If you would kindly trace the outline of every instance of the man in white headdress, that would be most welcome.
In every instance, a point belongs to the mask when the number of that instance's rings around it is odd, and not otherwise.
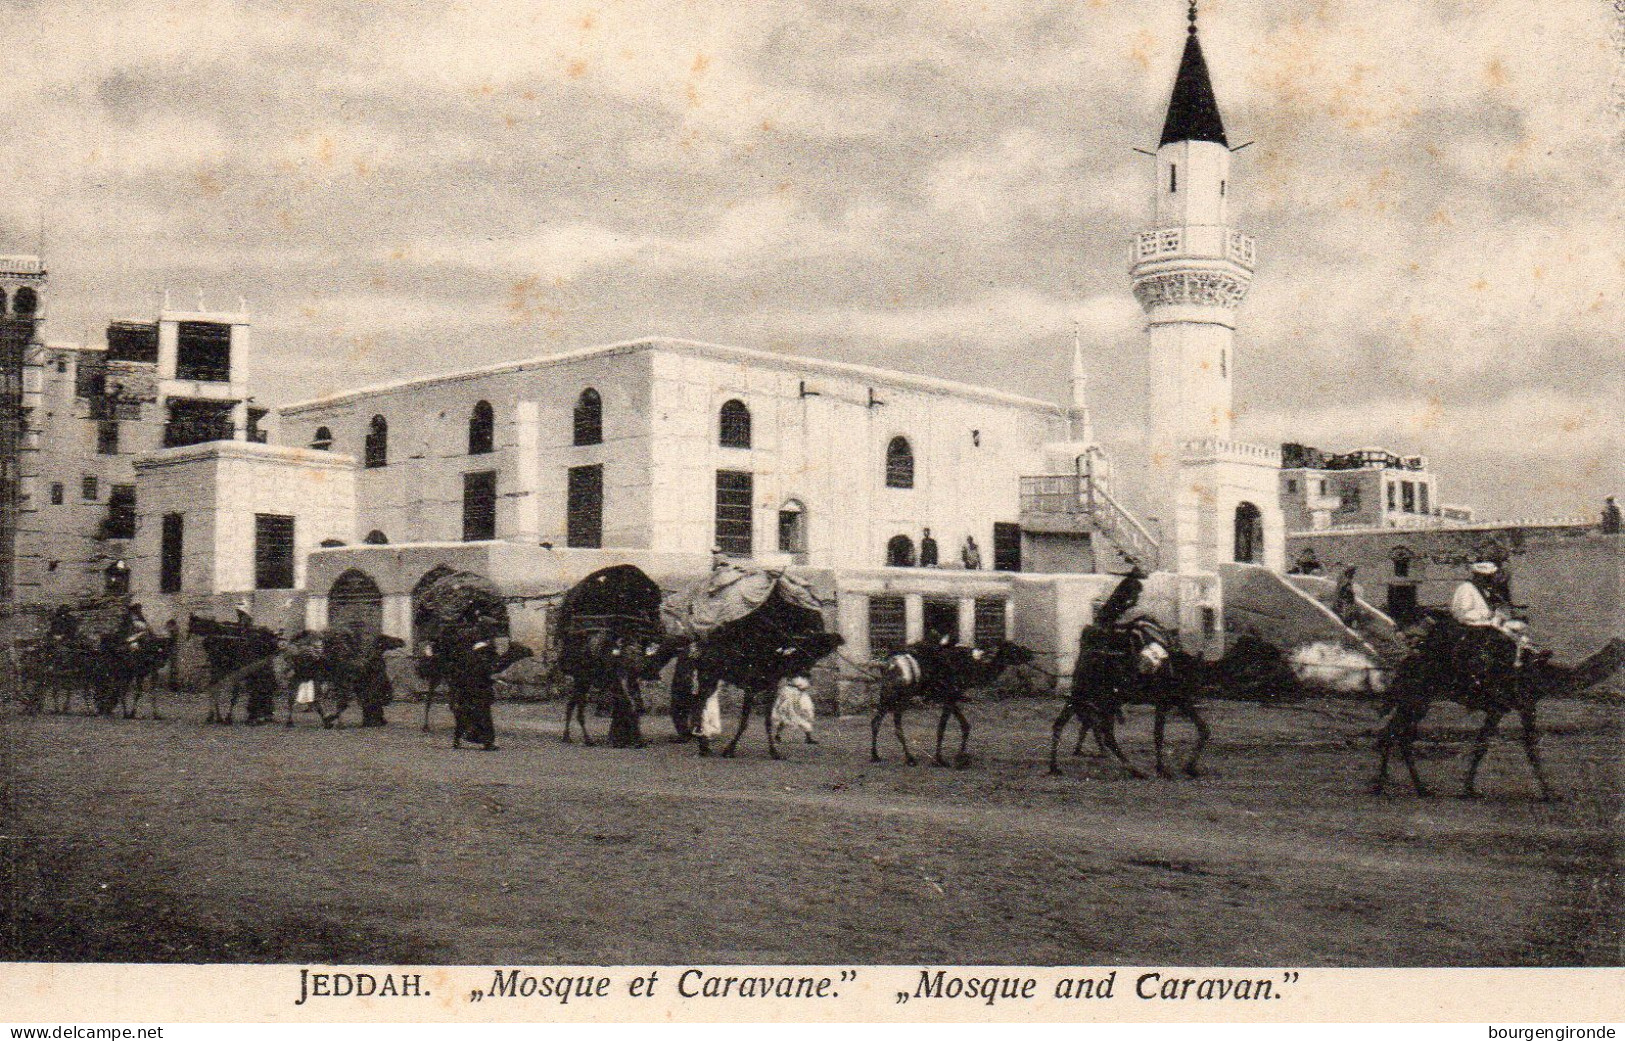
[[[1455,620],[1462,625],[1474,627],[1489,627],[1507,631],[1507,624],[1510,620],[1496,587],[1496,581],[1500,568],[1494,561],[1482,560],[1471,565],[1469,579],[1459,584],[1451,600],[1450,611]]]

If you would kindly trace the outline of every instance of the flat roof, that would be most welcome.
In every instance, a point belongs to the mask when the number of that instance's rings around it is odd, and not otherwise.
[[[1067,408],[1057,403],[973,385],[865,365],[666,337],[646,337],[612,344],[589,347],[505,363],[389,382],[291,403],[280,408],[279,413],[287,415],[350,403],[370,397],[402,390],[472,380],[488,376],[543,369],[580,360],[655,350],[765,366],[781,369],[857,379],[883,385],[981,400],[1064,416]]]

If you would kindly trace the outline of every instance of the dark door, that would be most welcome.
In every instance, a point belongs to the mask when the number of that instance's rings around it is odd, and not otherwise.
[[[328,628],[355,630],[368,642],[382,631],[383,610],[381,590],[372,579],[360,571],[350,570],[343,573],[334,583],[329,592],[328,617]]]
[[[1018,572],[1022,570],[1021,529],[1019,524],[1004,522],[995,522],[993,533],[993,570]]]

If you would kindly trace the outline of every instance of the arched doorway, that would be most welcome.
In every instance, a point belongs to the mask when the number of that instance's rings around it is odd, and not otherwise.
[[[331,587],[328,596],[328,629],[352,629],[369,641],[382,632],[383,614],[383,600],[381,590],[371,577],[360,571],[352,569],[341,574]]]
[[[886,551],[886,560],[887,566],[896,567],[915,567],[916,559],[914,545],[911,539],[906,535],[898,534],[888,540]]]
[[[1262,563],[1264,544],[1263,524],[1261,512],[1256,505],[1245,501],[1238,504],[1235,511],[1234,532],[1234,558],[1237,563]]]

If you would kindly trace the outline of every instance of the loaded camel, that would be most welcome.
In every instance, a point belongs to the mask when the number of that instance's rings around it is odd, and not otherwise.
[[[998,639],[985,649],[946,645],[941,638],[923,640],[889,659],[885,664],[879,701],[871,720],[871,761],[879,763],[878,734],[885,716],[890,714],[908,766],[919,762],[910,749],[903,728],[903,713],[915,699],[940,705],[934,761],[940,767],[952,765],[941,755],[949,717],[956,719],[962,735],[955,763],[964,764],[971,726],[961,706],[968,691],[993,684],[1005,670],[1032,662],[1033,652],[1015,643]]]

